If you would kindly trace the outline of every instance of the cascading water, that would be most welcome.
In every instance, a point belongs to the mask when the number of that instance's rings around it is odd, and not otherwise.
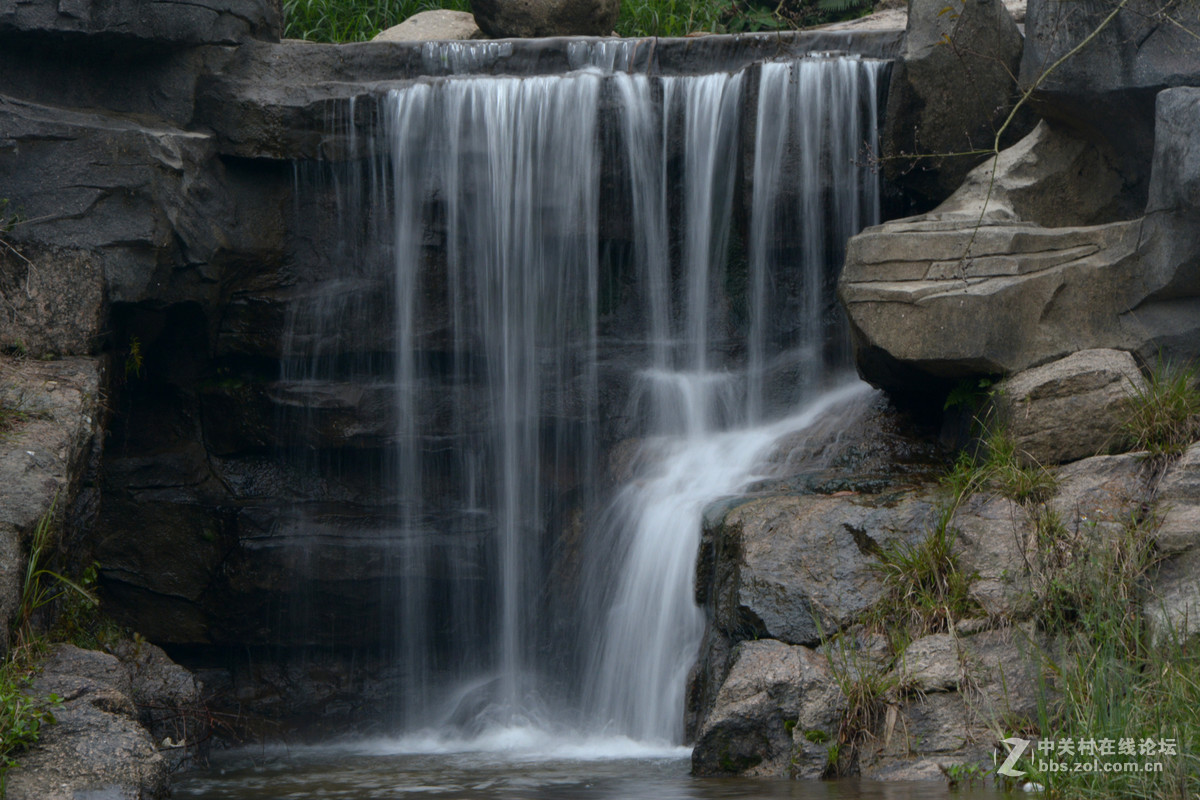
[[[656,76],[610,72],[634,62],[628,46],[571,47],[572,73],[533,77],[454,77],[410,84],[391,91],[379,108],[386,139],[377,156],[361,145],[364,166],[350,193],[373,207],[354,258],[384,258],[392,274],[393,349],[388,381],[377,381],[391,399],[393,453],[379,472],[394,511],[378,528],[390,581],[383,599],[400,683],[399,714],[409,730],[451,719],[477,732],[489,726],[566,721],[642,740],[681,742],[685,675],[695,659],[703,624],[691,587],[702,509],[708,501],[745,488],[773,438],[805,426],[816,410],[845,395],[815,403],[844,362],[831,292],[845,237],[878,217],[878,192],[857,150],[873,140],[879,61],[823,55],[710,75]],[[602,490],[617,452],[636,453],[626,486]],[[345,308],[335,322],[311,323],[314,340],[344,324]]]

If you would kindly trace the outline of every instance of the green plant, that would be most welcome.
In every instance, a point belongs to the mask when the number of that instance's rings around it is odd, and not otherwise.
[[[57,500],[56,496],[46,513],[40,518],[31,540],[26,569],[17,611],[17,635],[19,645],[25,645],[33,640],[32,623],[36,612],[54,600],[72,593],[86,602],[96,606],[98,601],[92,592],[61,574],[45,567],[44,562],[49,556]]]
[[[898,541],[881,550],[873,567],[880,575],[888,593],[868,614],[867,620],[891,635],[899,628],[909,638],[948,630],[954,620],[982,613],[977,603],[970,597],[969,588],[974,576],[963,571],[953,550],[956,530],[950,526],[956,506],[947,506],[941,510],[937,524],[924,538],[915,543]]]
[[[897,689],[897,677],[887,669],[887,665],[876,661],[856,647],[847,644],[845,634],[826,640],[825,650],[828,654],[831,671],[846,701],[846,709],[839,724],[836,739],[829,747],[829,776],[834,777],[851,773],[863,745],[875,737],[887,714],[888,703],[886,699]]]
[[[977,783],[983,784],[985,777],[985,770],[976,763],[960,763],[949,765],[939,765],[939,769],[947,779],[950,788],[954,789],[964,785],[970,787]]]
[[[5,795],[7,772],[16,765],[15,756],[38,741],[42,728],[55,722],[52,711],[62,700],[53,694],[41,699],[30,696],[30,680],[28,667],[10,656],[0,667],[0,797]]]
[[[1196,366],[1165,363],[1160,360],[1151,371],[1143,386],[1134,385],[1130,399],[1124,428],[1136,448],[1147,451],[1151,457],[1170,457],[1179,455],[1193,442],[1200,438],[1200,391]]]
[[[124,369],[126,378],[131,376],[140,378],[144,360],[141,343],[138,337],[134,336],[129,339],[129,346],[124,365]]]

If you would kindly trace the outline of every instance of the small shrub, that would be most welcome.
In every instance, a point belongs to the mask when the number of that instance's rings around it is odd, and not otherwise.
[[[19,644],[24,645],[33,640],[32,625],[35,613],[53,601],[68,594],[73,593],[87,603],[95,605],[99,602],[91,592],[70,579],[44,566],[45,561],[49,556],[54,516],[57,503],[56,497],[38,523],[31,541],[17,614],[17,635]]]
[[[1144,388],[1135,387],[1128,405],[1128,413],[1124,428],[1136,449],[1147,451],[1153,457],[1171,457],[1179,455],[1192,443],[1200,439],[1200,390],[1196,367],[1174,365],[1160,361],[1151,371]]]

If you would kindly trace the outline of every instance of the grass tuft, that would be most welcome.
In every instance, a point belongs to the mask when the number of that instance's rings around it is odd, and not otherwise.
[[[1136,449],[1147,451],[1151,457],[1174,457],[1182,454],[1190,444],[1200,438],[1200,389],[1196,367],[1174,365],[1160,361],[1151,371],[1144,388],[1135,387],[1129,402],[1128,415],[1124,427]]]

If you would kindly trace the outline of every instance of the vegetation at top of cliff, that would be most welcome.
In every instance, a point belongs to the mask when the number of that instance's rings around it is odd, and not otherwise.
[[[731,33],[799,28],[859,16],[871,10],[875,0],[787,0],[760,2],[756,0],[623,0],[615,32],[624,37],[683,36],[696,32]],[[283,0],[284,37],[321,42],[356,42],[369,40],[382,30],[398,24],[414,14],[435,9],[470,11],[469,0]]]

